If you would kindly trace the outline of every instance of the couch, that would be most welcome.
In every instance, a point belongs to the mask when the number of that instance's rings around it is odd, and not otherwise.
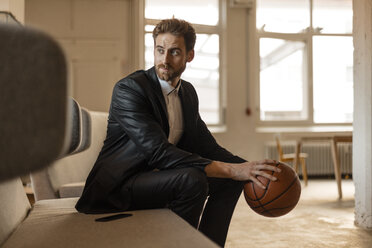
[[[78,102],[68,99],[67,67],[63,52],[57,43],[47,35],[33,29],[0,24],[0,135],[0,228],[0,246],[5,248],[30,247],[82,247],[193,247],[217,247],[214,243],[168,209],[159,209],[128,212],[131,216],[106,222],[97,222],[96,219],[114,214],[89,215],[78,213],[74,207],[78,197],[72,197],[60,199],[37,200],[32,207],[29,202],[20,179],[22,175],[44,171],[53,164],[47,171],[50,175],[59,174],[55,171],[61,170],[58,165],[64,159],[71,160],[65,174],[56,176],[57,180],[52,185],[54,196],[63,195],[60,186],[84,178],[101,145],[90,139],[91,120],[95,113],[91,113],[78,106]],[[79,168],[80,161],[89,165],[83,169]],[[84,149],[90,146],[92,150],[86,150],[87,154],[83,155]],[[78,151],[82,157],[78,158]]]

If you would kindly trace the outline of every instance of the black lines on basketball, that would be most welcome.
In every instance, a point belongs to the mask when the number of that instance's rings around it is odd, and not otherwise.
[[[250,208],[259,214],[269,217],[276,217],[281,216],[289,212],[297,205],[301,191],[301,185],[298,177],[292,168],[287,165],[279,162],[276,166],[282,169],[280,173],[277,172],[267,171],[268,174],[274,175],[277,179],[276,181],[271,181],[264,177],[260,176],[256,177],[266,186],[266,190],[259,187],[252,182],[247,182],[244,187],[244,196]]]

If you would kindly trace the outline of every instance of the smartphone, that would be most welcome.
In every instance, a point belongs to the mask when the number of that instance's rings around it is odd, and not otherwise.
[[[95,219],[95,221],[100,222],[106,222],[110,221],[124,218],[132,216],[132,214],[124,213],[119,213],[121,214],[117,214],[108,216]]]

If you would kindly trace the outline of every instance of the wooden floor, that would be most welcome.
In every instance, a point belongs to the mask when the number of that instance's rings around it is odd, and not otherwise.
[[[243,194],[239,201],[233,217],[226,243],[226,248],[261,248],[265,247],[280,248],[308,248],[340,247],[351,248],[363,248],[372,247],[372,230],[364,230],[354,225],[354,185],[351,179],[342,181],[342,187],[344,196],[342,200],[338,200],[337,186],[334,180],[322,180],[315,179],[309,180],[308,187],[302,187],[302,192],[300,200],[296,208],[286,215],[278,218],[271,218],[263,217],[253,212],[246,203]]]

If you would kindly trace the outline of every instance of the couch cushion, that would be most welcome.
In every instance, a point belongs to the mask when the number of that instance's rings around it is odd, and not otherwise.
[[[59,190],[59,197],[61,198],[80,197],[83,191],[85,184],[85,182],[79,182],[75,183],[71,183],[62,185]]]
[[[106,136],[108,113],[102,112],[89,111],[91,119],[91,134],[92,138],[90,147],[86,150],[77,154],[71,155],[56,161],[55,161],[51,167],[47,168],[48,173],[54,192],[58,192],[61,186],[62,185],[72,183],[85,181],[96,160],[101,149],[103,145],[104,140]],[[43,197],[39,198],[43,200]]]
[[[212,247],[216,248],[216,245],[171,211],[167,209],[132,211],[133,216],[108,222],[96,222],[95,219],[101,217],[106,216],[111,214],[99,215],[90,215],[79,213],[73,208],[78,198],[66,198],[55,200],[45,200],[37,202],[33,210],[30,215],[25,221],[15,232],[5,244],[3,248],[34,247],[51,247],[55,248],[76,247],[82,248],[87,247],[108,247],[112,248],[119,247],[160,247],[164,248],[171,247],[183,248],[184,247],[201,247],[205,248]]]

